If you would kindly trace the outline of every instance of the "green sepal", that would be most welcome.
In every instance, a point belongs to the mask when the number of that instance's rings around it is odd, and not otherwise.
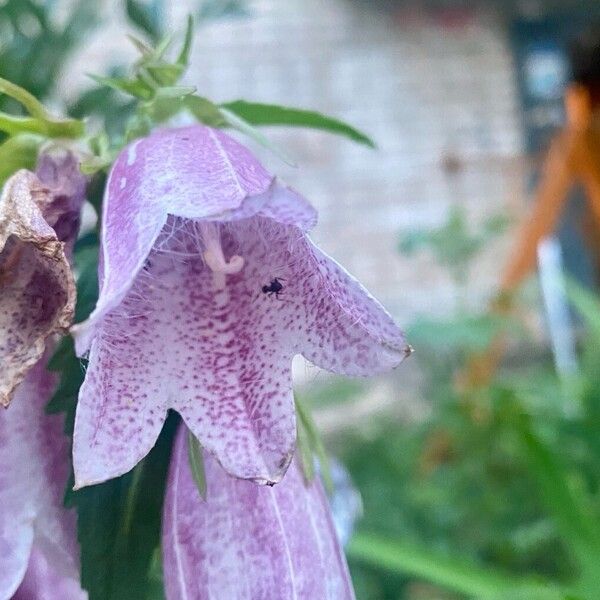
[[[153,53],[153,48],[135,36],[131,34],[127,34],[126,36],[133,45],[143,57],[151,56]]]
[[[298,453],[305,481],[310,484],[314,480],[315,472],[315,460],[312,447],[308,433],[302,420],[298,415],[297,420],[297,429],[296,450]]]
[[[113,163],[115,157],[111,154],[103,157],[92,157],[82,160],[80,164],[80,169],[83,174],[88,175],[93,175],[101,171],[107,171]]]
[[[172,64],[161,62],[156,63],[149,63],[144,65],[144,68],[160,86],[171,86],[179,80],[185,68],[177,64]],[[162,90],[159,86],[158,91]]]
[[[218,106],[206,98],[195,95],[185,97],[184,104],[185,108],[200,122],[206,125],[217,128],[224,127],[227,125],[227,121],[221,112]]]
[[[188,429],[187,436],[188,458],[193,478],[199,493],[202,499],[206,500],[207,487],[202,448],[196,436]]]
[[[131,79],[99,76],[92,74],[87,75],[97,83],[138,98],[144,100],[149,100],[154,97],[155,91],[148,83],[139,78]]]
[[[307,407],[295,395],[295,403],[299,444],[301,451],[301,456],[300,456],[305,478],[309,483],[314,477],[314,461],[313,456],[317,458],[319,465],[319,472],[326,489],[330,494],[333,490],[333,484],[331,476],[329,459],[316,425]],[[308,451],[312,453],[312,458],[308,456]]]

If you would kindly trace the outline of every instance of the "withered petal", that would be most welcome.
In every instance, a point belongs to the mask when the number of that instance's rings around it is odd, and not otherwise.
[[[65,245],[45,220],[43,210],[50,205],[54,196],[52,190],[43,184],[34,173],[21,169],[6,182],[0,200],[0,363],[2,370],[0,381],[0,404],[7,407],[16,387],[24,378],[26,373],[40,358],[44,352],[46,339],[54,333],[65,333],[73,318],[76,295],[74,279],[65,250]]]

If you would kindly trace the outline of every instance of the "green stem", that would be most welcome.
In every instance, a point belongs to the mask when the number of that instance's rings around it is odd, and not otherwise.
[[[50,116],[43,105],[29,92],[23,88],[5,79],[0,78],[0,93],[3,93],[15,99],[25,108],[30,115],[41,120],[48,120]]]
[[[45,120],[35,117],[20,117],[0,112],[0,130],[12,135],[16,135],[22,133],[32,133],[54,138],[62,137],[67,138],[76,138],[81,137],[84,133],[84,125],[82,121],[69,119],[52,121],[50,120]]]

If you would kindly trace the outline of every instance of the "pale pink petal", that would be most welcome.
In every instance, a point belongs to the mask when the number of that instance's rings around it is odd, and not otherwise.
[[[261,216],[266,217],[282,225],[291,225],[303,232],[309,231],[317,224],[317,213],[313,206],[302,196],[292,189],[284,186],[276,180],[266,194],[267,200],[255,213]],[[247,216],[254,216],[254,213]]]
[[[303,331],[301,352],[305,358],[324,369],[351,376],[369,376],[391,370],[412,352],[402,332],[378,301],[374,299],[360,283],[332,259],[323,253],[307,239],[305,245],[297,250],[298,254],[305,253],[304,272],[297,272],[297,278],[304,282],[298,293],[304,300],[306,311],[306,323]]]
[[[12,600],[86,600],[88,594],[82,590],[79,583],[76,579],[57,574],[42,551],[33,548],[25,575]]]
[[[45,415],[44,409],[54,385],[54,378],[44,368],[41,360],[31,370],[16,391],[16,401],[6,410],[0,412],[0,462],[3,466],[0,472],[0,600],[9,599],[22,580],[29,561],[32,543],[46,556],[58,574],[73,577],[77,575],[77,547],[75,539],[75,514],[63,508],[63,497],[68,476],[68,441],[63,432],[62,417]]]
[[[296,461],[292,463],[281,483],[274,487],[260,487],[227,475],[213,458],[205,454],[205,471],[207,487],[207,501],[202,500],[192,477],[187,455],[185,427],[181,427],[173,453],[163,517],[163,567],[167,600],[201,600],[213,598],[229,598],[239,600],[346,600],[354,598],[346,563],[335,533],[327,501],[319,481],[307,486]]]

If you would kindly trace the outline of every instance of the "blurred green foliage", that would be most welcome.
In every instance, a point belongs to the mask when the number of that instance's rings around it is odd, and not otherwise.
[[[0,5],[0,77],[19,85],[41,101],[55,95],[57,83],[61,76],[68,77],[65,68],[69,60],[86,41],[96,28],[105,23],[106,16],[102,2],[87,0],[75,0],[66,4],[59,12],[56,0],[7,0]],[[78,119],[93,116],[99,117],[110,136],[122,130],[135,109],[135,102],[120,96],[113,90],[105,87],[91,87],[71,102],[67,109],[68,114]],[[122,0],[122,10],[131,25],[152,44],[157,44],[167,36],[166,0]],[[198,20],[202,22],[227,17],[249,15],[246,0],[197,0],[194,10]],[[10,113],[23,114],[21,105],[8,96],[0,96],[0,109]],[[119,78],[125,74],[125,66],[116,64],[111,67],[110,77]]]
[[[411,255],[419,250],[426,249],[431,252],[439,264],[447,269],[458,284],[465,285],[467,281],[469,270],[473,261],[489,241],[503,232],[509,224],[509,220],[502,215],[493,216],[485,221],[480,231],[472,232],[467,220],[465,209],[457,205],[452,207],[448,219],[442,226],[432,229],[416,229],[403,233],[400,237],[398,249],[404,254]]]
[[[384,414],[364,429],[340,432],[330,444],[349,469],[363,499],[364,516],[347,551],[359,600],[405,600],[475,598],[502,600],[592,600],[600,598],[600,334],[600,303],[593,294],[572,285],[569,294],[586,327],[581,339],[579,371],[566,380],[557,377],[548,358],[519,360],[518,368],[505,366],[488,386],[464,392],[457,383],[457,375],[472,354],[483,349],[500,330],[526,339],[517,321],[461,309],[445,320],[417,319],[408,329],[423,379],[418,401],[428,402],[432,412],[418,423],[397,423]],[[439,229],[402,236],[401,248],[411,254],[419,245],[433,254],[440,264],[447,266],[457,285],[464,286],[471,262],[506,222],[495,218],[475,233],[467,226],[464,213],[456,209]],[[329,395],[341,402],[356,392],[337,388]],[[321,385],[317,396],[327,396],[327,388]]]
[[[53,90],[67,60],[78,46],[85,41],[86,37],[100,22],[99,11],[100,3],[83,0],[72,2],[69,11],[60,21],[56,19],[55,1],[49,0],[42,2],[32,0],[6,0],[0,8],[0,76],[26,89],[38,99],[46,99]],[[16,106],[5,97],[0,100],[0,108],[7,110],[7,105]]]

